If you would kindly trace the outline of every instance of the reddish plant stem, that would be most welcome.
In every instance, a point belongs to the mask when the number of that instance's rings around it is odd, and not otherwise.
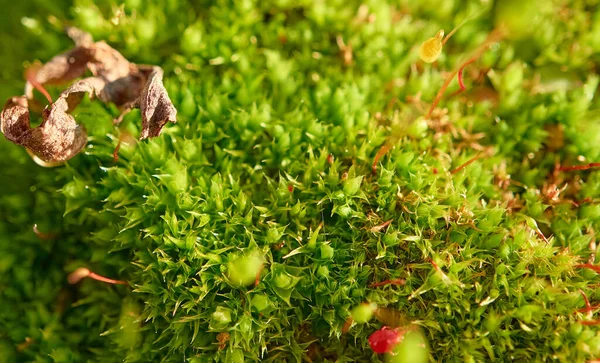
[[[600,163],[598,162],[594,162],[596,163],[592,163],[584,165],[568,166],[562,167],[562,166],[557,169],[560,171],[574,171],[587,170],[593,168],[600,167]]]
[[[44,233],[40,231],[39,232],[38,226],[39,225],[35,224],[33,226],[33,232],[41,239],[47,240],[50,239],[54,238],[54,234]]]
[[[75,284],[84,278],[88,277],[93,279],[99,281],[111,284],[115,284],[128,285],[128,282],[120,280],[116,280],[105,277],[95,273],[86,268],[78,268],[72,273],[68,276],[68,280],[70,284]]]
[[[52,98],[47,90],[39,83],[35,80],[35,78],[37,71],[35,68],[29,68],[26,72],[26,78],[29,83],[36,89],[45,96],[49,103],[49,104],[53,104],[53,102]]]
[[[406,281],[403,279],[393,279],[391,280],[385,280],[383,281],[370,284],[368,287],[371,288],[379,287],[387,285],[404,285]]]
[[[585,264],[579,264],[574,266],[577,268],[585,268],[590,269],[598,273],[600,273],[600,266],[596,265],[592,265],[592,264],[587,263]]]
[[[445,80],[442,86],[438,92],[434,100],[431,105],[429,110],[425,117],[427,119],[429,119],[435,108],[441,100],[445,92],[455,76],[467,65],[473,62],[479,58],[487,49],[491,44],[503,38],[503,32],[498,29],[488,35],[487,39],[475,50],[469,58],[458,67],[450,73]]]
[[[118,155],[122,142],[122,137],[119,137],[118,143],[117,144],[113,152],[113,162],[117,163],[119,159],[119,155]]]
[[[463,77],[463,72],[466,66],[467,66],[475,61],[475,59],[472,59],[467,62],[463,64],[463,66],[459,69],[457,77],[458,81],[461,91],[465,91],[466,88],[464,84]]]
[[[375,157],[372,166],[372,172],[374,175],[377,174],[377,165],[379,161],[379,159],[387,153],[391,148],[392,147],[388,144],[385,144],[380,148]]]
[[[261,268],[257,273],[255,278],[254,287],[257,287],[259,285],[260,281],[261,274],[263,269]]]
[[[535,231],[538,236],[547,244],[549,243],[548,239],[545,236],[541,231],[541,230],[538,229],[540,228],[536,228]]]
[[[464,64],[459,70],[457,74],[457,78],[459,85],[460,89],[449,96],[453,97],[465,91],[466,89],[463,78],[463,72],[467,65],[472,64],[475,60],[476,59],[472,59]]]
[[[108,283],[111,284],[115,284],[128,285],[128,282],[120,280],[116,280],[104,277],[105,276],[102,276],[90,271],[89,277],[95,280]]]
[[[592,316],[592,308],[588,298],[587,297],[583,290],[579,289],[579,291],[583,298],[585,303],[585,307],[577,311],[585,313],[590,317]]]
[[[349,330],[353,322],[353,321],[352,317],[349,317],[344,324],[344,326],[342,328],[342,333],[347,333]]]
[[[328,164],[332,165],[334,161],[334,157],[333,154],[329,154],[327,158],[327,160]]]
[[[579,323],[583,325],[590,326],[600,325],[600,320],[593,320],[591,321],[580,321]]]
[[[457,173],[480,158],[482,155],[482,153],[479,153],[474,157],[470,159],[466,162],[462,164],[453,170],[452,169],[451,174],[455,174]]]

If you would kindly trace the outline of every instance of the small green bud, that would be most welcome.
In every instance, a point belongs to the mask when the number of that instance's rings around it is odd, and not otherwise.
[[[263,268],[264,264],[264,257],[258,252],[256,251],[237,258],[229,262],[227,270],[228,277],[232,284],[239,287],[246,286],[254,283],[258,275]]]
[[[387,233],[386,234],[383,239],[384,244],[389,247],[394,246],[399,244],[398,232],[397,231],[393,231],[395,232]]]
[[[407,362],[416,363],[424,363],[429,361],[429,348],[425,337],[418,331],[410,331],[406,333],[402,342],[396,346],[392,353],[388,355],[388,362],[393,363]]]
[[[270,299],[265,295],[261,295],[257,294],[252,297],[251,302],[251,306],[257,310],[255,311],[261,312],[265,311],[270,308],[272,307],[272,303]]]
[[[230,352],[229,357],[227,357],[226,361],[234,363],[243,363],[245,362],[243,349],[237,348]]]
[[[539,11],[537,2],[533,1],[511,0],[504,0],[502,1],[496,2],[496,24],[498,27],[502,27],[508,31],[508,37],[515,39],[521,39],[526,37],[532,33],[536,28],[535,24],[538,23],[539,17]]]
[[[232,320],[231,313],[231,309],[222,306],[218,306],[212,315],[209,325],[210,329],[215,330],[221,330],[226,327]]]
[[[285,289],[290,288],[293,284],[293,280],[291,276],[290,276],[286,273],[279,273],[275,278],[274,282],[277,287]]]
[[[279,242],[280,238],[282,237],[283,233],[275,227],[271,227],[267,232],[267,237],[266,235],[267,243],[272,244]]]
[[[320,266],[317,271],[317,275],[324,278],[328,278],[329,276],[329,268],[326,266]]]
[[[358,323],[366,323],[371,320],[378,306],[374,303],[364,303],[354,307],[351,313],[351,316],[354,321]]]
[[[321,258],[325,259],[329,259],[333,258],[334,254],[334,249],[330,245],[324,244],[325,245],[321,245],[320,250],[321,254]]]
[[[156,24],[154,20],[150,18],[146,19],[138,19],[136,22],[135,31],[137,35],[138,39],[141,44],[148,44],[152,42],[155,37],[156,31]]]
[[[184,92],[183,98],[179,109],[183,115],[190,117],[190,118],[195,116],[198,110],[196,103],[194,99],[194,95],[190,90],[186,88],[183,92]]]
[[[350,206],[346,205],[342,206],[337,209],[337,214],[344,218],[348,218],[352,213],[352,209]]]
[[[580,324],[576,322],[577,323],[572,323],[569,328],[569,331],[572,337],[577,338],[581,333],[583,329],[583,326]]]
[[[422,117],[419,117],[411,123],[407,129],[407,134],[412,137],[414,138],[418,138],[422,137],[425,132],[427,131],[428,127],[427,121]]]
[[[508,92],[514,91],[522,87],[523,79],[523,64],[519,62],[512,62],[503,73],[502,82],[502,87],[503,91]]]
[[[345,194],[345,195],[350,196],[355,195],[360,189],[361,184],[363,179],[363,176],[359,176],[354,178],[350,178],[344,181],[343,190]]]
[[[192,54],[196,53],[201,49],[202,45],[202,30],[196,25],[192,25],[185,29],[182,36],[180,46],[184,53],[188,54]]]

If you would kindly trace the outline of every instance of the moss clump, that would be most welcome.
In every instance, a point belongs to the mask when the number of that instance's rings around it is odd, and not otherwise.
[[[557,168],[600,161],[598,77],[600,30],[592,1],[546,1],[536,10],[533,31],[502,39],[464,70],[468,92],[443,99],[430,118],[422,118],[447,75],[495,29],[507,8],[475,1],[401,1],[395,5],[384,1],[168,1],[151,5],[138,1],[94,3],[78,0],[74,4],[59,1],[33,9],[16,2],[2,28],[0,60],[3,66],[0,94],[4,99],[22,92],[23,61],[44,60],[71,46],[61,27],[67,23],[88,31],[98,40],[104,39],[135,63],[160,65],[165,71],[165,85],[178,110],[178,124],[167,126],[159,138],[142,142],[131,141],[139,134],[140,112],[129,113],[118,130],[111,122],[120,112],[110,105],[85,101],[74,112],[91,134],[85,151],[60,168],[46,169],[36,166],[23,149],[2,140],[0,184],[0,359],[43,362],[190,361],[376,361],[380,358],[369,348],[368,335],[390,323],[385,314],[373,314],[378,318],[348,325],[353,309],[367,302],[392,313],[403,326],[418,327],[410,344],[429,346],[429,358],[436,361],[538,360],[583,361],[600,357],[600,338],[594,311],[585,304],[597,305],[596,237],[600,221],[598,171]],[[417,59],[421,42],[481,11],[447,42],[436,64],[424,65]],[[81,267],[131,284],[115,286],[87,279],[69,286],[66,276]],[[391,146],[372,173],[373,160],[383,145]],[[406,357],[428,353],[399,347]],[[123,142],[116,163],[112,154],[120,138]],[[454,80],[448,93],[459,88]]]

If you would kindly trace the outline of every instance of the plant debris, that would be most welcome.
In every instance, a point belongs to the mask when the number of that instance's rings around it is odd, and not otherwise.
[[[103,41],[94,42],[90,34],[75,28],[68,28],[67,33],[74,40],[76,47],[53,58],[39,69],[29,72],[24,96],[10,98],[5,104],[1,117],[1,129],[7,139],[28,149],[45,162],[63,162],[69,160],[83,149],[87,142],[87,133],[84,127],[78,124],[71,114],[74,109],[81,101],[86,92],[92,98],[96,97],[106,103],[114,103],[125,113],[134,108],[139,108],[142,116],[142,124],[141,139],[158,136],[163,126],[168,122],[176,122],[177,111],[173,105],[163,84],[163,70],[158,66],[138,65],[131,63],[116,50]],[[39,89],[48,99],[50,103],[42,112],[42,122],[40,126],[31,129],[28,100],[33,100],[33,89]],[[53,102],[43,86],[50,84],[60,84],[83,76],[88,69],[93,76],[77,81],[60,94],[57,100]],[[123,118],[119,116],[118,123]]]

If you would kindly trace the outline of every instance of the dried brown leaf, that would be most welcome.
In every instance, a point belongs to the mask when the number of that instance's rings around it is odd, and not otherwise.
[[[68,28],[67,33],[75,42],[76,48],[56,56],[38,69],[30,73],[25,89],[25,96],[8,99],[1,116],[2,131],[7,139],[25,147],[45,162],[63,162],[74,156],[85,146],[87,135],[84,127],[78,125],[70,113],[80,102],[84,93],[89,93],[92,98],[96,97],[105,103],[112,102],[126,112],[133,108],[140,108],[142,116],[142,126],[141,139],[158,136],[163,126],[168,122],[176,122],[176,110],[172,103],[162,82],[163,72],[160,67],[137,65],[131,63],[116,50],[103,41],[94,42],[91,35],[76,28]],[[88,69],[93,76],[76,82],[61,94],[59,98],[44,109],[42,116],[44,122],[38,127],[31,129],[27,99],[32,99],[34,87],[44,92],[43,85],[63,83],[83,76]]]
[[[158,136],[163,126],[168,122],[176,122],[176,110],[172,103],[162,82],[163,72],[159,67],[154,67],[142,92],[139,101],[135,104],[141,109],[142,121],[142,128],[141,139]]]
[[[45,109],[42,115],[43,121],[41,125],[34,128],[30,128],[30,119],[27,98],[23,97],[14,97],[8,100],[1,115],[1,128],[7,139],[28,149],[45,162],[63,162],[71,158],[84,148],[87,140],[87,134],[85,128],[78,125],[72,115],[67,113],[68,107],[67,98],[55,103]]]
[[[78,47],[69,51],[56,56],[36,71],[32,81],[42,86],[48,84],[60,84],[74,79],[83,76],[86,71],[88,62],[92,59],[90,48]],[[25,94],[29,99],[33,99],[33,91],[34,87],[33,82],[27,81],[25,88]]]

